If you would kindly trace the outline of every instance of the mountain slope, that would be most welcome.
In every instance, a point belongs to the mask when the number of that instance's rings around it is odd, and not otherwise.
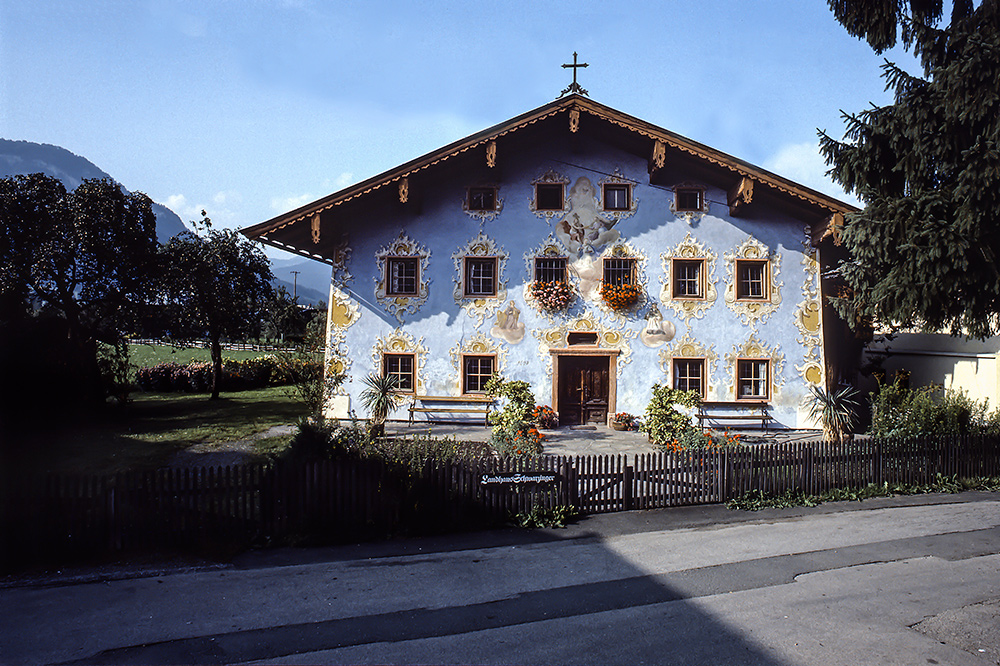
[[[75,190],[84,179],[104,178],[115,179],[88,160],[65,149],[54,145],[4,139],[0,138],[0,177],[41,173],[60,179],[68,190]],[[152,208],[157,220],[157,236],[159,241],[164,242],[187,228],[174,212],[162,205],[154,202]]]

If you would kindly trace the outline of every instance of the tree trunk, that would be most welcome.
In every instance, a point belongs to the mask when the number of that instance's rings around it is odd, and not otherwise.
[[[211,336],[211,355],[213,368],[212,375],[212,390],[211,399],[219,399],[223,375],[221,348],[220,340],[221,334],[212,331]]]

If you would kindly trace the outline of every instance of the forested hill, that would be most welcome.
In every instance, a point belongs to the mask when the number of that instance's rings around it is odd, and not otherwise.
[[[115,179],[85,158],[58,146],[24,141],[19,141],[0,138],[0,177],[40,173],[60,179],[68,190],[74,190],[84,179],[101,178]],[[187,228],[178,215],[163,205],[154,202],[152,207],[157,219],[157,236],[161,243]]]

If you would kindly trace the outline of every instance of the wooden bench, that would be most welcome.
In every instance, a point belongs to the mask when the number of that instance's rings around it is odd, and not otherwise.
[[[484,396],[441,396],[415,395],[409,409],[409,423],[413,425],[415,413],[425,413],[429,415],[434,413],[445,414],[482,414],[484,426],[488,426],[488,417],[495,399]]]
[[[700,428],[714,423],[721,426],[721,422],[728,422],[743,423],[742,427],[760,427],[766,432],[772,418],[769,412],[770,405],[765,401],[706,401],[700,405],[697,415]]]

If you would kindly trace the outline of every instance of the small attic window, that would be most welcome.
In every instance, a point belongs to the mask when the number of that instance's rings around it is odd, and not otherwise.
[[[468,192],[468,210],[473,211],[492,211],[496,210],[496,188],[492,187],[471,187]]]
[[[704,202],[704,190],[700,188],[690,187],[680,187],[675,189],[675,211],[680,212],[695,212],[703,210]]]
[[[563,201],[563,196],[564,186],[560,183],[537,183],[535,186],[536,190],[535,195],[535,206],[536,210],[562,210],[564,206]]]
[[[616,183],[606,183],[603,187],[603,209],[609,211],[626,211],[630,209],[630,187],[628,184]]]

